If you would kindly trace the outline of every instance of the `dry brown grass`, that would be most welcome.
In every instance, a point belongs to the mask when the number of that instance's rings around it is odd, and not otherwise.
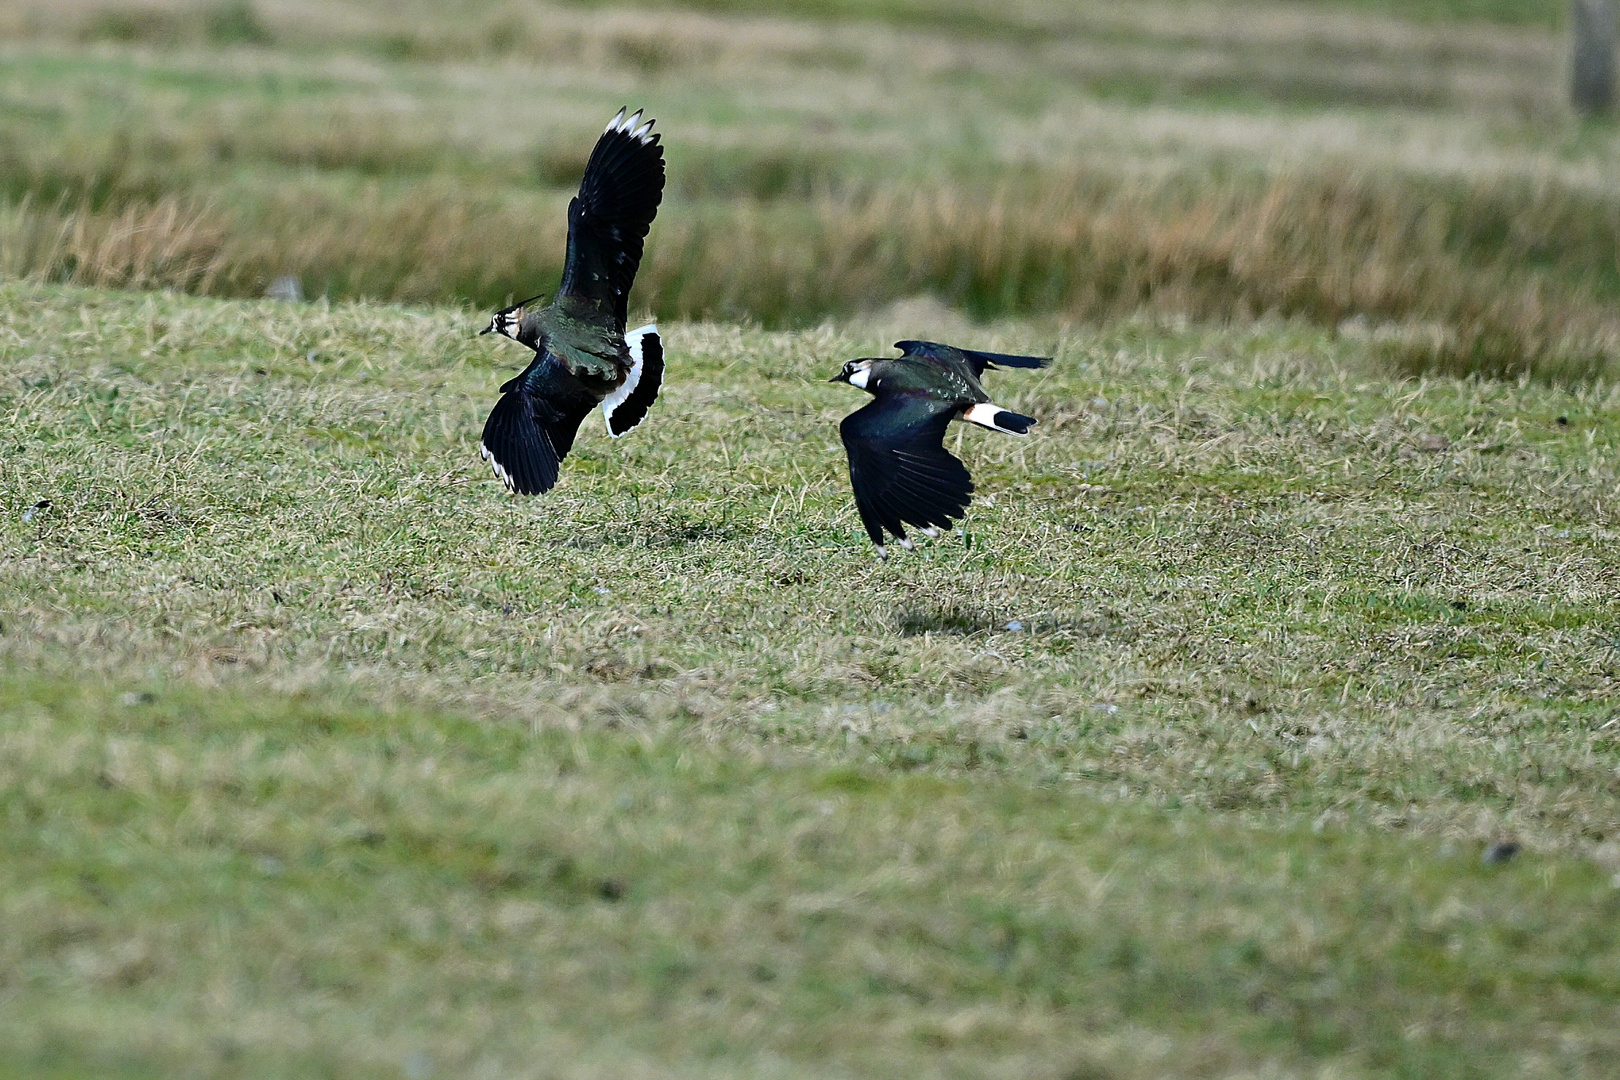
[[[676,264],[658,269],[687,271],[672,295],[656,276],[652,295],[680,312],[729,314],[790,309],[796,301],[815,310],[838,311],[926,291],[977,314],[1057,312],[1086,321],[1108,320],[1144,310],[1203,319],[1246,320],[1264,316],[1304,317],[1333,327],[1354,316],[1410,326],[1439,326],[1439,335],[1397,335],[1405,363],[1510,374],[1531,370],[1586,375],[1602,372],[1615,354],[1617,323],[1606,306],[1570,282],[1523,273],[1517,266],[1574,216],[1556,194],[1515,205],[1511,192],[1472,192],[1479,204],[1493,199],[1522,231],[1472,262],[1462,250],[1470,233],[1493,229],[1490,212],[1419,197],[1401,187],[1350,175],[1285,175],[1264,183],[1136,182],[1083,173],[1071,183],[1007,184],[982,194],[963,187],[833,195],[815,199],[807,239],[790,247],[771,244],[792,229],[762,212],[708,231],[698,224],[675,246]],[[718,299],[709,289],[730,283]]]
[[[1563,277],[1519,270],[1549,238],[1576,224],[1581,209],[1556,192],[1516,204],[1510,191],[1475,192],[1473,204],[1421,199],[1400,186],[1355,176],[1291,174],[1269,180],[1124,182],[1113,176],[1095,173],[989,185],[824,190],[804,200],[698,202],[661,221],[639,282],[639,300],[665,316],[763,319],[778,324],[869,310],[922,293],[981,317],[1045,312],[1099,322],[1142,311],[1207,320],[1303,317],[1324,325],[1368,324],[1405,367],[1580,378],[1606,372],[1617,355],[1620,325],[1598,296]],[[474,198],[452,186],[426,184],[400,195],[281,197],[251,216],[191,208],[174,198],[95,211],[21,203],[0,220],[0,266],[7,275],[106,287],[165,287],[207,294],[256,296],[278,274],[295,273],[315,293],[420,302],[456,295],[496,303],[529,281],[553,280],[564,243],[563,193],[513,201]],[[1465,257],[1466,237],[1495,228],[1490,202],[1518,228],[1475,261]],[[1616,239],[1587,236],[1594,249]]]
[[[215,292],[230,270],[226,250],[227,226],[221,216],[176,198],[164,198],[152,205],[129,205],[113,211],[71,211],[59,206],[41,209],[25,198],[21,203],[0,209],[0,276],[70,282],[98,288],[170,289],[207,295]]]

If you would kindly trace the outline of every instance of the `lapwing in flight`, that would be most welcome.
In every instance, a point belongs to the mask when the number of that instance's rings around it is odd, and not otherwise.
[[[1050,363],[1049,358],[970,351],[936,343],[907,340],[894,345],[905,355],[897,358],[868,358],[849,361],[831,382],[846,382],[873,395],[874,400],[844,419],[839,429],[848,457],[851,482],[859,515],[880,557],[886,557],[885,530],[907,551],[914,547],[903,526],[911,525],[933,537],[964,515],[975,487],[965,466],[942,446],[947,424],[958,418],[1004,433],[1023,436],[1037,420],[996,407],[980,381],[987,367],[1041,368]]]
[[[511,492],[532,496],[552,489],[584,417],[600,404],[610,436],[621,437],[641,423],[659,392],[664,374],[663,349],[655,324],[625,333],[628,297],[665,184],[665,168],[659,134],[652,132],[653,122],[621,109],[593,147],[578,193],[568,207],[568,239],[561,287],[549,306],[530,310],[539,296],[496,312],[484,333],[499,333],[535,350],[534,359],[522,373],[499,388],[502,396],[485,422],[480,453]]]

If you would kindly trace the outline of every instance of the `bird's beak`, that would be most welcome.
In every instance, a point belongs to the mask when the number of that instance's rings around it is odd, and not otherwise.
[[[476,336],[481,336],[489,334],[493,331],[493,326],[486,326],[483,330],[479,331]]]
[[[847,374],[841,371],[840,373],[827,380],[830,383],[847,382]]]

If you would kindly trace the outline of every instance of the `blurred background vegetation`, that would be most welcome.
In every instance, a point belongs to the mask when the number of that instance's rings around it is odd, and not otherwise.
[[[1134,313],[1203,320],[1299,319],[1376,339],[1398,369],[1582,378],[1605,374],[1620,352],[1620,182],[1613,125],[1577,120],[1565,105],[1564,0],[1137,0],[696,0],[638,5],[402,0],[61,0],[0,5],[0,276],[256,297],[277,277],[295,274],[309,296],[491,305],[550,286],[559,273],[566,206],[596,133],[618,105],[646,106],[666,133],[671,182],[634,301],[664,317],[743,319],[774,327],[814,324],[924,295],[978,320],[1018,315],[1088,322]]]

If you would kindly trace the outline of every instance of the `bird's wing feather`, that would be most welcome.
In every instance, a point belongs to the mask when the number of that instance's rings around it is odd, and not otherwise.
[[[521,376],[502,386],[502,395],[486,421],[480,444],[481,456],[490,463],[498,478],[514,493],[526,495],[542,494],[556,485],[561,460],[569,453],[582,420],[595,407],[595,401],[561,365],[542,353]]]
[[[1046,357],[1004,354],[970,350],[961,350],[977,374],[981,374],[986,367],[996,367],[1034,369],[1042,368],[1051,364],[1052,358]]]
[[[949,365],[953,362],[964,363],[976,378],[981,377],[987,368],[1006,367],[1032,369],[1048,366],[1052,358],[995,353],[961,349],[933,342],[906,340],[894,343],[905,355],[925,358],[940,364]]]
[[[942,446],[945,429],[954,414],[955,406],[921,395],[893,395],[878,398],[844,419],[839,430],[849,458],[851,482],[863,524],[875,544],[883,545],[883,529],[904,539],[904,524],[945,529],[965,512],[974,488],[966,467]]]
[[[578,194],[569,205],[569,235],[560,295],[588,301],[613,318],[616,330],[624,331],[628,296],[642,256],[644,241],[659,206],[665,182],[663,151],[650,120],[643,122],[639,111],[626,119],[623,109],[599,139],[589,159]]]

